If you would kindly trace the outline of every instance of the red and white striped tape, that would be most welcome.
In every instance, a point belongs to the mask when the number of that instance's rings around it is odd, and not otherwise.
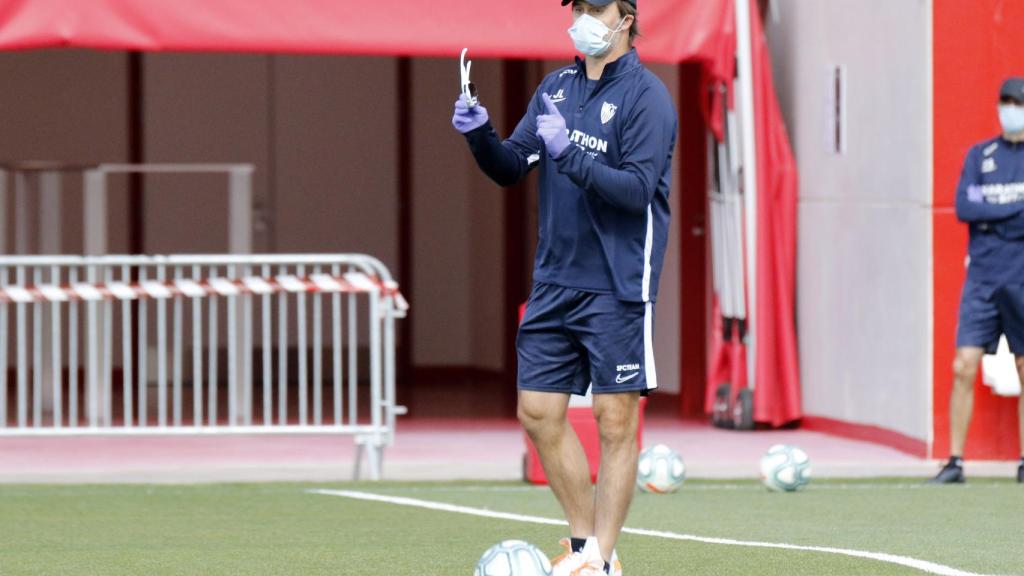
[[[394,296],[398,309],[406,310],[408,305],[395,282],[382,282],[365,274],[352,272],[339,276],[316,274],[307,276],[283,275],[267,278],[262,277],[230,278],[148,280],[136,283],[115,282],[103,283],[76,283],[68,285],[54,285],[0,286],[0,303],[20,304],[46,302],[91,302],[109,300],[125,301],[143,299],[199,298],[212,296],[267,295],[285,293],[301,294],[334,293],[368,293],[377,291],[386,296]]]

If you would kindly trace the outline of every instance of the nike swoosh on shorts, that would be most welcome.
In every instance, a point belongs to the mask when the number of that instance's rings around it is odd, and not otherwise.
[[[617,375],[616,379],[616,383],[621,384],[626,382],[638,376],[640,372],[636,372],[624,378],[622,375]]]

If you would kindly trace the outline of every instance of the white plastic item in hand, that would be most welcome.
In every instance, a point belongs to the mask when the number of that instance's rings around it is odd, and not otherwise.
[[[985,355],[982,360],[983,381],[985,385],[992,387],[994,393],[999,396],[1017,397],[1021,395],[1021,382],[1016,367],[1015,357],[1010,351],[1006,337],[1002,335],[995,355]]]
[[[465,58],[469,48],[463,48],[460,58],[461,93],[466,96],[467,106],[471,108],[478,103],[477,91],[475,85],[470,81],[470,76],[472,61],[467,62]]]

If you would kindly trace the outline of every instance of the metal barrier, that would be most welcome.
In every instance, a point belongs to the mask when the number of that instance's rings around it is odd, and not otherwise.
[[[394,442],[396,417],[406,411],[395,403],[395,318],[405,317],[406,304],[388,270],[377,259],[363,255],[337,255],[56,257],[0,257],[0,426],[0,436],[168,434],[333,433],[353,435],[358,446],[355,476],[365,453],[371,478],[380,479],[383,450]],[[362,299],[366,300],[365,321],[359,320]]]

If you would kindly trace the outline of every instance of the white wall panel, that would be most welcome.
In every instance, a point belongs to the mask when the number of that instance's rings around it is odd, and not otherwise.
[[[931,139],[930,2],[926,0],[830,0],[826,2],[780,0],[781,22],[768,26],[777,87],[797,157],[800,179],[798,282],[798,319],[805,413],[884,427],[920,439],[929,438],[931,403]],[[847,74],[846,108],[847,152],[839,156],[828,149],[826,135],[831,126],[826,110],[828,75],[835,66],[842,66]]]

